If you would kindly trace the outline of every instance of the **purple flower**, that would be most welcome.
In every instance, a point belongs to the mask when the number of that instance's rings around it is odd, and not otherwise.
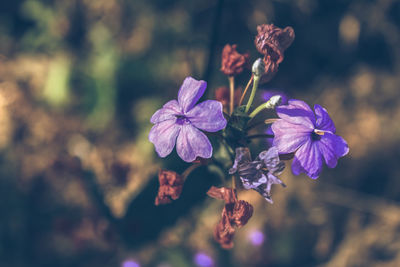
[[[150,120],[154,125],[149,134],[149,139],[155,146],[156,151],[160,157],[165,157],[171,153],[176,143],[176,149],[178,154],[184,161],[189,162],[195,161],[196,157],[209,158],[212,156],[212,147],[210,142],[206,135],[198,129],[210,132],[215,132],[225,128],[227,122],[223,115],[221,102],[213,100],[208,100],[195,105],[202,95],[203,95],[207,85],[206,81],[198,81],[188,76],[184,81],[178,93],[178,100],[172,100],[168,102],[160,109],[155,112]]]
[[[289,100],[289,104],[275,108],[280,119],[272,124],[272,130],[275,136],[272,144],[278,148],[280,154],[295,153],[292,168],[293,173],[297,175],[303,172],[313,179],[317,179],[322,169],[323,159],[329,168],[334,168],[337,164],[337,160],[348,153],[349,148],[345,140],[341,137],[335,134],[336,130],[333,122],[324,108],[319,105],[314,105],[315,114],[305,102],[298,100]]]
[[[279,105],[287,105],[289,97],[283,92],[282,91],[273,89],[271,90],[267,89],[269,90],[265,90],[262,94],[262,98],[266,103],[272,96],[276,95],[280,95],[281,97],[281,104]],[[266,138],[266,139],[268,146],[269,147],[273,146],[273,137],[269,138]],[[269,125],[266,130],[264,134],[273,135],[273,133],[270,125]]]
[[[251,161],[251,157],[249,149],[245,147],[236,148],[236,155],[234,163],[228,174],[238,173],[245,189],[253,189],[260,193],[268,202],[273,203],[270,192],[272,184],[280,184],[285,187],[286,186],[276,175],[281,174],[285,166],[285,164],[279,160],[278,150],[274,147],[272,147],[266,151],[262,151],[254,161]]]

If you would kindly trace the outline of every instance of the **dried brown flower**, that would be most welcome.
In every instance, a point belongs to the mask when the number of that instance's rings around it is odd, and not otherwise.
[[[264,55],[265,70],[265,74],[263,78],[263,82],[269,81],[275,74],[278,70],[279,64],[283,61],[284,57],[284,51],[290,46],[296,36],[292,27],[287,27],[283,29],[279,28],[272,24],[262,24],[257,27],[258,34],[255,39],[255,44],[257,49],[260,53]]]
[[[208,191],[207,193],[210,197],[221,200],[224,200],[226,204],[229,204],[237,202],[237,198],[235,189],[222,187],[220,188],[218,188],[214,186],[212,186]]]
[[[253,213],[253,208],[251,204],[243,200],[238,200],[234,205],[230,215],[228,210],[228,216],[231,220],[235,226],[236,225],[239,228],[245,225],[251,217]]]
[[[258,34],[255,39],[255,44],[258,51],[265,56],[269,56],[272,60],[278,64],[282,62],[283,58],[284,51],[290,46],[293,41],[295,36],[293,28],[289,27],[282,29],[272,24],[262,24],[257,27]]]
[[[214,230],[214,237],[216,241],[220,244],[222,248],[229,249],[233,247],[234,243],[233,244],[233,239],[235,232],[235,228],[231,225],[230,220],[226,212],[225,208],[224,208],[222,213],[222,217],[220,221],[218,223]]]
[[[243,70],[249,58],[249,54],[241,54],[236,51],[236,49],[237,45],[232,45],[226,44],[222,52],[222,58],[221,71],[226,75],[230,76],[234,76],[241,73]]]
[[[243,200],[237,200],[236,190],[229,188],[219,188],[212,186],[207,194],[211,197],[225,201],[225,205],[223,210],[221,219],[214,230],[214,238],[223,248],[228,249],[233,247],[233,239],[235,231],[234,225],[239,228],[246,224],[251,217],[253,213],[253,208],[251,204]]]
[[[158,175],[159,179],[159,183],[160,185],[158,193],[155,200],[155,205],[166,204],[171,203],[173,199],[174,200],[178,199],[182,191],[183,183],[184,185],[184,180],[182,176],[177,173],[173,171],[165,170],[160,170]]]
[[[229,105],[230,97],[229,87],[223,86],[218,88],[217,88],[215,92],[215,99],[222,103],[224,110],[227,110]],[[234,104],[236,107],[239,103],[241,97],[242,91],[240,88],[237,88],[234,93]]]

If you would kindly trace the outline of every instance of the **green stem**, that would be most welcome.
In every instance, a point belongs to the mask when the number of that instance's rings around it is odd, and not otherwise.
[[[251,119],[255,117],[257,114],[263,110],[268,108],[267,104],[268,104],[268,102],[260,105],[254,110],[253,111],[249,116]]]
[[[272,109],[274,108],[281,103],[281,96],[277,95],[276,96],[272,96],[268,101],[258,106],[249,116],[251,119],[253,118],[260,112],[264,109]]]
[[[232,151],[231,152],[231,148],[227,143],[224,138],[220,138],[222,139],[220,140],[223,145],[228,153],[231,159],[232,163],[234,162],[235,157]]]
[[[250,97],[247,103],[245,111],[247,114],[251,106],[255,96],[256,90],[257,90],[260,78],[260,76],[256,75],[254,75],[253,86]]]
[[[192,171],[193,171],[197,168],[201,166],[203,164],[197,163],[195,164],[194,164],[187,168],[182,174],[183,179],[186,179]]]

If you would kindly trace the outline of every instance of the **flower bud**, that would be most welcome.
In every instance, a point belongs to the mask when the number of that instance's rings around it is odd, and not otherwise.
[[[282,101],[282,97],[279,95],[275,95],[271,97],[266,104],[266,108],[269,109],[274,109],[275,107],[280,105]]]
[[[252,69],[253,74],[260,77],[264,74],[265,70],[265,65],[262,58],[258,58],[253,64]]]

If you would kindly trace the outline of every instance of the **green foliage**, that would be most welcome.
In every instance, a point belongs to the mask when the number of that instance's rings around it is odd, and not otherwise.
[[[247,135],[247,124],[250,119],[249,115],[245,111],[246,107],[247,106],[243,105],[236,108],[230,117],[226,128],[223,133],[229,145],[233,148],[247,145],[246,137]]]

